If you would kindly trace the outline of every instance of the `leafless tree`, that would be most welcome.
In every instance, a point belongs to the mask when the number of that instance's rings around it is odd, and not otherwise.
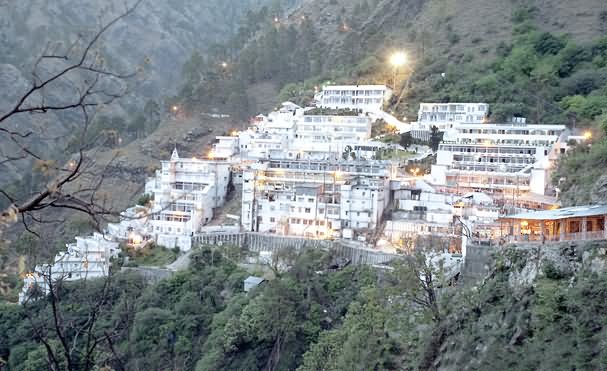
[[[36,341],[40,342],[46,350],[48,367],[52,370],[92,370],[101,362],[111,364],[116,370],[125,370],[123,358],[117,351],[115,345],[116,340],[127,336],[129,327],[124,325],[124,318],[114,317],[100,322],[103,315],[116,305],[114,298],[120,288],[114,282],[111,275],[94,281],[87,279],[67,283],[67,276],[63,274],[56,274],[48,267],[38,272],[37,284],[28,291],[24,304],[26,315]],[[69,295],[77,294],[80,299],[78,309],[69,309],[64,300],[66,290]],[[69,291],[65,285],[70,285]],[[128,299],[124,304],[128,306]]]
[[[128,80],[136,76],[137,71],[121,72],[114,71],[104,59],[100,45],[104,36],[109,29],[133,13],[143,0],[135,0],[132,5],[126,4],[122,12],[108,21],[100,19],[96,31],[89,35],[81,32],[74,42],[64,47],[49,44],[34,64],[30,86],[6,112],[0,112],[0,138],[10,143],[13,150],[9,151],[0,150],[0,166],[17,161],[31,161],[41,168],[50,181],[29,194],[17,194],[6,189],[0,189],[0,203],[9,204],[0,214],[0,230],[19,221],[29,230],[28,223],[48,221],[41,212],[52,208],[73,210],[87,214],[97,221],[105,215],[112,214],[107,201],[99,193],[107,166],[95,166],[94,155],[85,153],[90,148],[89,126],[97,111],[127,94],[128,90]],[[33,125],[21,127],[10,124],[11,119],[29,114],[33,123],[36,115],[50,112],[67,113],[80,117],[78,148],[72,159],[62,165],[55,159],[48,158],[46,154],[39,153],[35,145],[36,140],[44,140],[44,131],[35,130]],[[62,89],[62,99],[50,98],[48,93]]]

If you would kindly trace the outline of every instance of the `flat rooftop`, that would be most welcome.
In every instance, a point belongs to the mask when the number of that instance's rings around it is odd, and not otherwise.
[[[504,217],[501,219],[513,219],[536,220],[558,220],[581,217],[587,217],[607,215],[607,205],[589,205],[585,206],[570,207],[552,210],[548,210],[525,213],[510,215]]]
[[[387,90],[388,88],[387,86],[383,85],[330,85],[323,87],[323,90],[374,90],[378,89],[383,90]]]

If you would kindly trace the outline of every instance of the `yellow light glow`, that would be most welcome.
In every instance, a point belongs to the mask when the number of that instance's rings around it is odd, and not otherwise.
[[[338,179],[342,176],[342,172],[340,171],[336,171],[334,172],[334,176],[337,180]]]
[[[227,62],[222,62],[221,66],[224,68],[227,68],[228,66]]]
[[[405,65],[407,62],[407,57],[405,53],[403,52],[396,52],[390,56],[390,64],[395,67],[399,67]]]
[[[214,159],[215,155],[214,150],[213,152],[212,150],[208,152],[208,156],[206,156],[210,159]]]
[[[140,244],[142,241],[142,237],[138,234],[131,232],[129,235],[129,240],[131,244],[136,245]]]
[[[586,131],[586,133],[585,131],[583,135],[586,141],[587,140],[588,140],[592,138],[592,132],[588,131]]]
[[[172,109],[174,112],[178,111],[179,107],[177,105],[173,105],[172,108]]]

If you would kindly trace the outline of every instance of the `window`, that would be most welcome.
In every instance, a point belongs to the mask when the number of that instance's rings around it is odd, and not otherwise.
[[[311,211],[311,209],[309,208],[305,208],[305,213],[310,213]]]
[[[307,202],[308,201],[310,203],[314,202],[314,199],[312,198],[308,198]]]
[[[273,223],[275,222],[275,217],[270,217],[270,222]]]

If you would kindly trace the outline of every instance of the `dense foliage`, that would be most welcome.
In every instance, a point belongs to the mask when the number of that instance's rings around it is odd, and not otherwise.
[[[514,283],[511,276],[530,260],[518,250],[507,250],[498,256],[493,274],[477,286],[454,289],[443,285],[435,274],[434,289],[441,293],[433,304],[419,278],[428,275],[421,254],[396,264],[394,270],[378,270],[362,266],[331,270],[332,258],[325,252],[314,250],[292,257],[291,269],[276,276],[247,294],[243,292],[243,280],[249,274],[232,262],[225,250],[206,248],[194,253],[191,268],[150,286],[135,274],[117,274],[110,282],[92,281],[57,285],[54,298],[40,299],[25,306],[5,305],[0,310],[0,359],[6,362],[0,369],[23,370],[60,369],[83,370],[106,366],[118,370],[287,370],[314,371],[322,370],[479,369],[601,369],[607,366],[606,341],[607,280],[606,275],[584,269],[576,272],[544,262],[542,274],[529,286]],[[64,352],[62,342],[66,342],[69,352]],[[47,346],[55,356],[52,362]]]
[[[351,303],[357,298],[363,288],[375,283],[375,276],[367,268],[349,268],[339,271],[326,270],[332,259],[327,254],[315,251],[299,256],[290,271],[267,283],[248,295],[243,292],[243,280],[249,275],[217,250],[208,248],[194,253],[190,268],[156,284],[147,286],[139,276],[132,274],[117,274],[109,281],[100,280],[58,284],[54,289],[55,295],[22,306],[6,305],[0,309],[0,358],[6,361],[10,370],[46,369],[51,364],[44,345],[49,343],[60,369],[82,370],[105,365],[118,369],[159,370],[163,369],[192,370],[236,370],[259,369],[271,364],[276,369],[293,369],[301,364],[303,355],[322,331],[338,326]],[[61,342],[68,343],[69,355],[63,350]],[[98,344],[91,350],[91,339]]]

